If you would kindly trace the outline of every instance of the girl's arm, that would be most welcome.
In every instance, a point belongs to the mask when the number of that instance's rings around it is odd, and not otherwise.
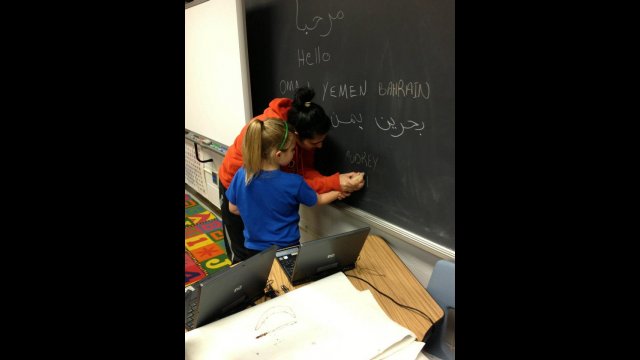
[[[301,149],[302,155],[301,171],[298,173],[303,176],[308,185],[318,193],[325,193],[334,190],[345,192],[351,192],[359,190],[364,186],[364,173],[356,172],[352,172],[341,174],[337,172],[329,176],[325,176],[315,169],[315,161],[313,152],[307,151]]]
[[[338,191],[332,191],[321,194],[317,194],[318,199],[317,201],[317,205],[325,205],[330,203],[336,200],[341,200],[350,195],[349,193],[345,193]]]
[[[228,203],[230,212],[236,215],[240,216],[240,213],[238,207],[234,204],[230,202]]]

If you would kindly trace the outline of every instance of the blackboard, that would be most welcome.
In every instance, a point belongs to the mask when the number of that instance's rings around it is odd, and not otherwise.
[[[331,118],[333,127],[322,150],[316,154],[317,168],[323,173],[355,171],[365,171],[367,175],[366,187],[344,201],[348,204],[455,251],[455,61],[454,0],[390,1],[353,0],[345,1],[317,0],[246,0],[247,28],[252,104],[254,114],[260,114],[273,97],[292,97],[297,86],[310,85],[317,92],[314,101],[322,106]]]

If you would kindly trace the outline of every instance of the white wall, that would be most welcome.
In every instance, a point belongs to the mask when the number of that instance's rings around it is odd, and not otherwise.
[[[248,67],[248,60],[244,6],[244,0],[210,0],[185,9],[185,128],[198,133],[225,145],[230,146],[237,135],[248,120],[252,118],[252,113]]]

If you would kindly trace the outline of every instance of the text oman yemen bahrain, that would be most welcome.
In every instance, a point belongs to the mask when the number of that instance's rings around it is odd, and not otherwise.
[[[396,81],[378,82],[376,88],[378,96],[419,99],[429,100],[430,96],[430,84],[426,81],[405,81],[401,79]],[[363,97],[367,95],[368,91],[368,83],[365,79],[363,82],[354,84],[346,83],[336,83],[326,82],[322,83],[322,101],[326,100],[328,97],[348,99],[356,97]],[[295,80],[280,80],[279,89],[283,96],[287,91],[291,92],[303,85],[311,86],[308,81],[306,82]]]
[[[344,114],[338,114],[331,111],[330,116],[333,127],[346,126],[354,126],[363,131],[366,123],[375,124],[377,128],[394,138],[405,136],[411,133],[421,136],[426,124],[421,119],[397,118],[395,114],[370,114],[364,115],[359,112]],[[428,82],[420,82],[416,81],[406,82],[402,80],[383,82],[377,82],[377,95],[381,97],[408,98],[414,101],[429,101],[430,89]],[[339,98],[348,99],[367,96],[367,80],[359,84],[333,84],[329,82],[322,83],[322,100],[324,101],[329,98]],[[283,95],[286,91],[292,91],[300,86],[301,82],[281,80],[280,89]]]

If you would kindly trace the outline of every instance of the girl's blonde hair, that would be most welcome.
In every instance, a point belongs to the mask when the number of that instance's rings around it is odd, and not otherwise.
[[[254,177],[258,175],[261,170],[263,161],[269,161],[275,158],[275,153],[279,150],[287,149],[295,138],[289,125],[283,120],[273,118],[269,118],[263,121],[256,119],[251,120],[247,128],[243,143],[243,161],[246,175],[244,184],[248,185]]]

